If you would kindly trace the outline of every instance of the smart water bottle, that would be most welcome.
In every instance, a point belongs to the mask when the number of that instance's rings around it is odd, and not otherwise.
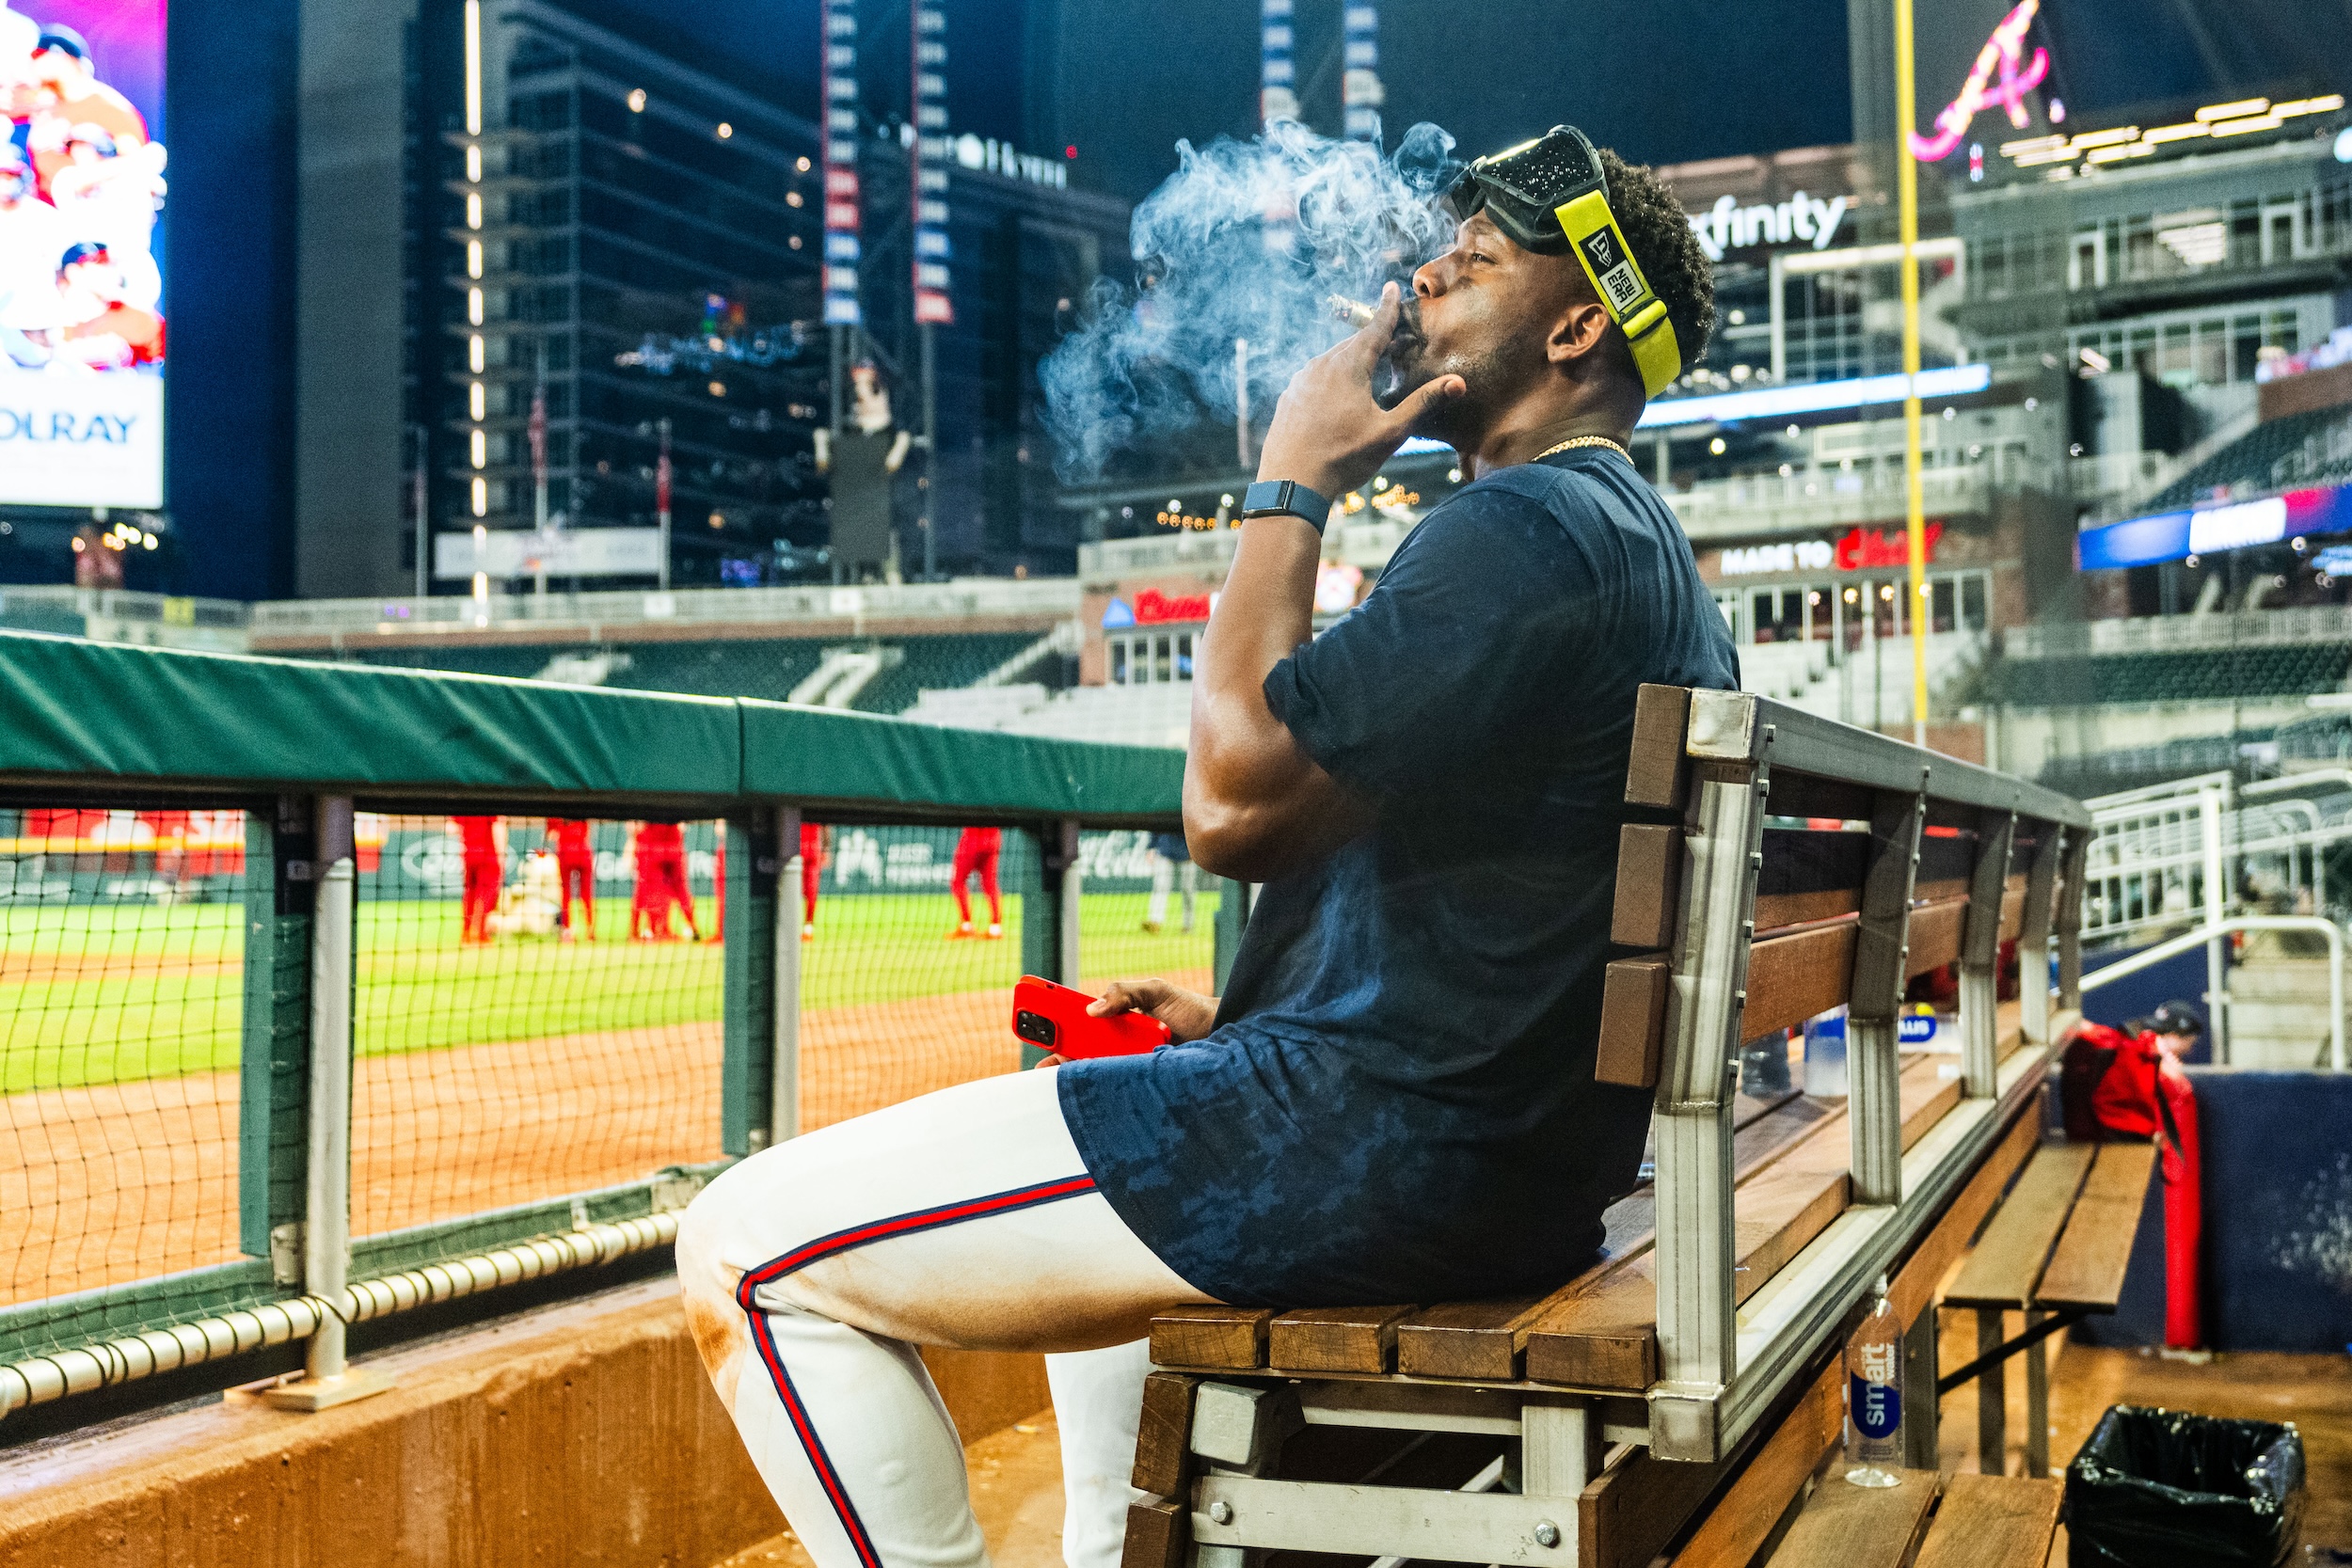
[[[1899,1485],[1901,1412],[1900,1371],[1902,1353],[1902,1330],[1886,1298],[1887,1281],[1883,1275],[1876,1283],[1871,1311],[1848,1343],[1846,1354],[1849,1428],[1846,1481],[1867,1488]]]

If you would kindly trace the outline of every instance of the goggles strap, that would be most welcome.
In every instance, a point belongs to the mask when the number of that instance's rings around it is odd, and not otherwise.
[[[1662,302],[1652,292],[1633,258],[1601,190],[1589,190],[1557,208],[1556,214],[1598,300],[1628,339],[1648,396],[1656,397],[1675,381],[1680,370],[1681,356],[1678,342]]]

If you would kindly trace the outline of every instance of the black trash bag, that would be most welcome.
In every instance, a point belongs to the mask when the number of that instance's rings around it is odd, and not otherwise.
[[[2070,1534],[2069,1568],[2283,1568],[2296,1551],[2305,1504],[2304,1454],[2298,1431],[2291,1424],[2225,1419],[2154,1408],[2117,1405],[2106,1411],[2067,1472],[2062,1517]]]

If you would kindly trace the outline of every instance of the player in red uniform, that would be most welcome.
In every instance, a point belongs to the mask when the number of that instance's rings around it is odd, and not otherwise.
[[[675,823],[648,822],[641,825],[635,838],[636,893],[631,913],[631,940],[675,940],[670,927],[670,912],[674,905],[683,913],[689,934],[697,943],[702,940],[690,890],[681,828]],[[647,927],[641,936],[640,920],[645,921]]]
[[[571,920],[575,893],[586,917],[585,925],[588,941],[596,940],[595,867],[590,824],[585,820],[548,818],[546,823],[546,839],[557,863],[562,893],[559,921],[564,942],[577,941],[578,933]]]
[[[488,916],[497,910],[503,879],[503,857],[500,845],[499,818],[491,816],[459,816],[449,819],[459,834],[463,848],[463,877],[461,942],[469,944],[489,942],[492,939],[487,925]]]
[[[994,828],[967,828],[961,832],[955,852],[951,875],[951,891],[958,909],[959,926],[947,935],[951,941],[975,937],[967,883],[974,872],[977,873],[990,908],[990,923],[985,936],[992,941],[1003,937],[1002,913],[998,874],[1002,830]]]
[[[824,859],[827,829],[819,824],[803,820],[800,830],[800,852],[803,922],[802,937],[803,941],[813,940],[815,933],[815,916],[818,899],[820,873]]]

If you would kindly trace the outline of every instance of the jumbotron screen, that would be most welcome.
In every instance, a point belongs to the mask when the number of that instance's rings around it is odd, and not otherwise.
[[[0,504],[154,508],[163,505],[163,385],[166,306],[155,239],[167,187],[162,142],[166,27],[165,0],[0,0]]]

